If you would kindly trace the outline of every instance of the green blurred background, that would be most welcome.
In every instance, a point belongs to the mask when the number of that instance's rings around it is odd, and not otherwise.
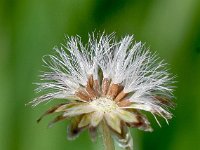
[[[147,133],[133,129],[134,141],[135,148],[139,150],[200,150],[200,45],[200,0],[95,0],[0,0],[0,150],[79,150],[102,149],[103,147],[100,142],[92,143],[89,139],[88,135],[85,131],[76,141],[66,141],[66,122],[59,123],[50,129],[46,128],[51,117],[47,117],[41,124],[37,125],[36,120],[43,111],[50,107],[52,103],[41,105],[35,108],[27,107],[24,104],[33,99],[36,95],[33,91],[35,87],[32,83],[38,81],[39,70],[42,70],[42,56],[53,52],[52,48],[60,43],[64,42],[64,35],[79,35],[87,42],[87,35],[93,31],[105,31],[108,33],[115,31],[118,37],[128,34],[134,34],[137,41],[142,41],[147,43],[153,51],[157,51],[160,57],[164,59],[170,64],[171,72],[178,76],[176,85],[177,87],[175,92],[177,107],[173,112],[175,117],[171,120],[169,127],[161,118],[162,128],[157,125],[154,119],[150,118],[155,131],[151,133]]]

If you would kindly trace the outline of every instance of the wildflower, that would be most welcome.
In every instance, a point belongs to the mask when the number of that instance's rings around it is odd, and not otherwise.
[[[129,129],[131,127],[146,131],[152,131],[151,125],[143,111],[150,112],[159,124],[156,115],[161,117],[167,120],[172,118],[172,114],[167,110],[174,105],[169,99],[172,97],[172,88],[171,84],[173,79],[166,69],[166,64],[158,60],[157,54],[152,54],[141,42],[133,43],[133,36],[126,36],[119,41],[116,41],[114,34],[107,35],[103,35],[96,38],[94,35],[89,36],[89,44],[83,45],[80,37],[68,37],[66,44],[62,44],[60,48],[55,48],[56,56],[50,55],[44,61],[49,70],[41,75],[42,82],[38,84],[37,91],[46,93],[30,102],[34,106],[44,102],[48,102],[53,99],[66,99],[66,102],[58,105],[50,109],[39,118],[38,123],[45,115],[56,113],[60,114],[50,123],[50,126],[55,123],[62,120],[70,119],[70,124],[68,128],[68,135],[69,139],[73,139],[78,136],[82,130],[87,129],[94,140],[97,134],[97,130],[102,124],[117,142],[120,146],[126,149],[133,149],[133,144],[131,135]]]

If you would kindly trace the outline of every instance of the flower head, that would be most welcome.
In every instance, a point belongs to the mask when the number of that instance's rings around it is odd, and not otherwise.
[[[114,34],[107,35],[103,35],[96,38],[94,35],[90,35],[88,44],[83,45],[80,37],[68,37],[66,44],[62,44],[60,48],[55,48],[57,55],[50,55],[43,61],[50,70],[41,75],[42,82],[38,84],[37,92],[38,90],[46,93],[30,102],[34,106],[35,106],[42,102],[47,102],[53,99],[66,99],[66,102],[56,106],[44,113],[38,121],[42,119],[43,116],[54,113],[60,113],[49,125],[61,120],[70,119],[71,122],[68,128],[68,137],[73,140],[83,129],[87,128],[94,139],[95,137],[98,126],[104,121],[107,125],[118,143],[124,148],[128,147],[132,150],[132,139],[129,131],[129,127],[133,127],[146,131],[152,131],[150,123],[142,111],[150,112],[154,117],[158,116],[163,117],[166,121],[172,118],[172,115],[167,108],[173,107],[173,103],[169,100],[172,96],[172,87],[171,85],[173,77],[169,74],[166,68],[166,64],[159,60],[156,54],[152,54],[141,42],[133,43],[133,36],[126,36],[119,41],[116,41]]]

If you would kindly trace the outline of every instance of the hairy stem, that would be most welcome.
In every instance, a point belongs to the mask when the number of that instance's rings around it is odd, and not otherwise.
[[[112,139],[110,131],[104,120],[103,120],[101,124],[101,129],[103,141],[105,149],[106,150],[115,150],[114,143],[113,144],[113,139]]]

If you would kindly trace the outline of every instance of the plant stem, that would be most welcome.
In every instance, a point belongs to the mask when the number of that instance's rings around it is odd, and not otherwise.
[[[114,143],[113,144],[113,139],[112,139],[110,131],[104,120],[103,120],[101,124],[101,129],[103,141],[105,149],[106,150],[115,150]]]

